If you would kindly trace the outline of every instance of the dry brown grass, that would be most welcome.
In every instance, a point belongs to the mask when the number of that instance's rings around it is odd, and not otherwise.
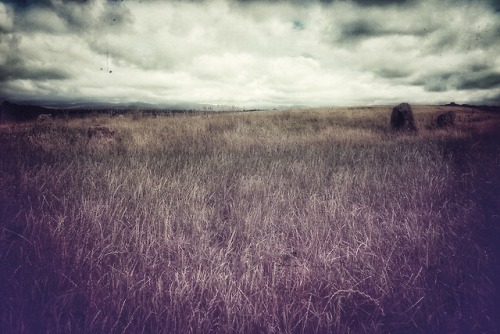
[[[476,150],[498,115],[457,110],[457,126],[451,129],[435,129],[435,116],[448,107],[418,106],[414,108],[418,135],[397,135],[389,130],[390,107],[340,108],[248,113],[121,118],[98,116],[81,119],[55,120],[51,123],[1,128],[0,168],[1,268],[4,289],[0,323],[5,332],[27,333],[40,329],[51,332],[164,332],[367,333],[403,331],[439,332],[465,329],[489,331],[494,329],[490,308],[492,287],[484,270],[489,264],[487,249],[479,240],[484,230],[481,201],[469,189],[479,181],[479,170],[498,167],[498,160],[490,159],[488,166],[479,166],[478,160],[498,153],[498,147]],[[115,130],[113,144],[95,148],[86,135],[88,127],[99,123]]]

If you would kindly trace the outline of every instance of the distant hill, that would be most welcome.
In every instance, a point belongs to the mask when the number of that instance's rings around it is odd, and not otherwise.
[[[99,101],[95,102],[86,100],[58,101],[46,100],[28,100],[21,102],[15,102],[20,105],[42,106],[54,110],[65,110],[69,111],[76,110],[91,110],[95,111],[106,110],[173,110],[191,111],[216,110],[222,111],[233,110],[240,110],[243,108],[235,106],[218,104],[220,105],[192,103],[149,103],[137,101],[135,102],[105,102]]]
[[[482,111],[499,112],[500,112],[500,106],[479,105],[463,104],[458,104],[454,102],[450,102],[452,103],[445,104],[444,106],[448,106],[463,107],[480,110]]]
[[[139,102],[127,103],[118,103],[96,102],[80,101],[68,102],[38,101],[34,100],[25,103],[21,102],[14,103],[6,101],[0,104],[0,123],[27,121],[36,119],[41,114],[50,114],[56,117],[63,115],[68,116],[82,116],[94,113],[108,113],[114,115],[119,114],[123,114],[136,111],[142,111],[145,115],[150,114],[158,115],[162,113],[175,114],[173,113],[196,112],[241,111],[244,110],[235,106],[179,103],[180,104],[152,104]]]
[[[0,106],[0,123],[11,121],[25,121],[37,118],[40,114],[51,114],[51,109],[44,108],[44,107],[28,105],[22,105],[16,104],[6,101],[4,101]]]

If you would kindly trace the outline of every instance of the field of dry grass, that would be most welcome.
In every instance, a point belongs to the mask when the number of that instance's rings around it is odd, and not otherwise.
[[[99,116],[0,126],[0,325],[4,333],[48,332],[53,333],[350,333],[495,331],[495,252],[490,237],[498,218],[500,175],[500,140],[493,131],[500,122],[500,115],[458,107],[416,106],[415,117],[420,132],[412,135],[394,133],[389,129],[390,107],[368,107],[142,117]],[[435,128],[435,120],[440,111],[457,110],[456,126],[444,129]],[[87,137],[88,128],[99,124],[115,130],[111,137]]]

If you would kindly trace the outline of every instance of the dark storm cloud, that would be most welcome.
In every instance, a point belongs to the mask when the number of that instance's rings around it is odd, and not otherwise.
[[[434,73],[429,75],[425,75],[411,83],[416,86],[421,86],[428,92],[444,92],[453,88],[451,82],[455,81],[456,73]]]
[[[480,100],[476,101],[472,101],[470,102],[474,104],[478,104],[491,105],[500,106],[500,93],[496,93],[498,94],[493,94],[485,97]]]
[[[402,25],[398,26],[386,26],[383,21],[377,22],[367,19],[361,18],[345,23],[341,26],[341,34],[338,39],[338,41],[348,41],[353,42],[374,37],[397,35],[402,35],[417,36],[421,37],[425,36],[431,32],[431,28],[429,26],[421,27],[413,27],[409,28]]]
[[[325,32],[325,40],[330,42],[332,45],[348,47],[356,47],[365,42],[369,42],[375,40],[383,40],[409,38],[413,38],[415,48],[421,40],[422,43],[437,31],[442,30],[445,23],[423,3],[418,6],[411,1],[411,5],[403,6],[406,3],[400,3],[401,6],[391,6],[387,7],[375,6],[360,6],[351,4],[351,6],[344,10],[347,15],[342,15],[334,16]]]
[[[492,0],[491,3],[496,12],[500,13],[500,1],[498,0]]]
[[[486,89],[491,89],[500,87],[500,73],[480,73],[480,74],[468,76],[458,83],[457,89],[461,90]]]
[[[466,91],[467,90],[490,90],[500,87],[500,73],[493,70],[488,70],[484,67],[476,68],[479,71],[472,71],[470,67],[468,70],[459,70],[452,72],[438,73],[434,73],[424,76],[413,82],[414,85],[423,86],[426,91],[433,92],[444,92],[450,90]]]
[[[386,66],[375,70],[374,72],[379,76],[386,79],[392,79],[407,78],[411,73],[410,71],[404,68],[398,68]]]
[[[13,5],[19,8],[25,8],[31,6],[40,6],[53,7],[56,2],[57,1],[51,0],[5,0],[2,2]],[[94,1],[88,0],[61,0],[57,2],[59,2],[63,4],[87,4],[92,2]]]
[[[1,43],[2,35],[9,33],[13,28],[14,23],[13,16],[13,11],[11,8],[4,5],[0,2],[0,41]]]
[[[126,8],[123,2],[111,1],[105,1],[108,5],[101,8],[98,6],[99,2],[95,0],[62,0],[58,1],[52,0],[36,0],[10,1],[3,1],[14,9],[16,16],[15,23],[20,31],[46,31],[53,32],[53,22],[54,18],[60,19],[64,23],[63,32],[86,32],[90,29],[100,30],[104,29],[117,28],[124,24],[131,23],[131,14]],[[55,16],[53,17],[40,18],[41,14],[49,12]]]
[[[19,47],[21,39],[20,36],[4,36],[0,42],[0,48],[3,52],[3,56],[0,62],[0,82],[4,82],[14,80],[25,79],[41,81],[52,80],[60,80],[69,79],[70,75],[64,70],[56,67],[48,68],[42,64],[30,64],[22,54]]]
[[[481,1],[473,0],[463,0],[466,2],[473,3],[471,4],[477,3],[481,3],[483,2],[490,6],[495,12],[500,13],[500,0],[485,0]]]
[[[14,6],[18,9],[23,9],[30,6],[51,6],[52,2],[51,0],[4,0],[3,2],[10,5]]]
[[[250,3],[261,2],[275,3],[284,2],[291,2],[297,4],[304,4],[304,5],[313,3],[332,4],[343,2],[351,2],[356,4],[360,6],[375,7],[400,6],[411,6],[423,1],[424,0],[290,0],[234,0],[238,2],[250,4]],[[482,4],[486,3],[488,5],[495,11],[500,12],[500,0],[484,0],[480,1],[474,0],[453,0],[447,1],[449,5],[450,4],[466,4],[468,3],[473,4],[477,3]],[[184,0],[187,1],[194,1],[192,0]]]
[[[97,40],[102,40],[103,35],[118,33],[126,26],[132,22],[131,15],[127,8],[120,3],[112,1],[83,1],[77,0],[55,1],[35,1],[25,0],[20,2],[10,1],[2,7],[12,12],[12,20],[11,29],[0,29],[4,34],[0,36],[0,52],[4,53],[0,60],[0,80],[3,82],[19,80],[44,81],[64,80],[71,79],[74,72],[84,65],[85,60],[92,61],[93,56],[87,53],[87,45]],[[98,69],[106,67],[106,42],[101,42],[103,46],[98,54],[104,57],[101,64],[94,66]]]
[[[88,0],[58,0],[60,1],[52,0],[3,0],[2,2],[12,7],[15,11],[17,13],[22,15],[25,11],[33,9],[37,9],[56,10],[61,7],[76,6],[87,6],[91,5],[94,1]]]
[[[354,0],[352,1],[360,5],[369,6],[379,6],[398,5],[410,5],[415,3],[418,1],[412,0]]]
[[[290,0],[234,0],[238,2],[250,4],[251,3],[266,2],[270,3],[291,2],[297,4],[302,4],[306,5],[314,3],[333,4],[337,2],[350,2],[358,4],[364,6],[377,6],[400,5],[405,5],[412,4],[418,1],[412,0]]]
[[[356,20],[358,21],[350,22],[346,23],[342,28],[342,34],[340,39],[348,39],[355,38],[353,39],[362,38],[367,38],[372,36],[376,36],[384,34],[383,29],[376,23],[370,21],[364,20]]]
[[[17,64],[12,64],[15,66],[0,67],[0,82],[4,82],[14,80],[19,80],[26,79],[38,81],[57,80],[62,80],[71,78],[65,71],[55,68],[51,69],[41,68],[33,68],[27,67],[25,64],[19,63]]]

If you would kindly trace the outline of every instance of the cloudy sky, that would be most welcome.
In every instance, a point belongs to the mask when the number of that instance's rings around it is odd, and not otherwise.
[[[342,0],[322,1],[208,0],[204,1],[116,0],[0,0],[0,100],[26,101],[31,100],[172,103],[204,103],[242,106],[319,105],[353,105],[390,104],[403,101],[414,103],[500,103],[500,0]]]

